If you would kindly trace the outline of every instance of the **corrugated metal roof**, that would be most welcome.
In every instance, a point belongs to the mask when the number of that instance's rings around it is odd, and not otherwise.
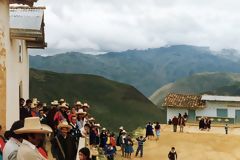
[[[236,102],[240,102],[240,96],[224,96],[210,95],[202,95],[202,96],[201,100],[210,101],[227,101]]]
[[[16,9],[10,8],[10,28],[13,29],[23,29],[36,30],[40,30],[43,18],[44,13],[44,9],[36,9],[27,8],[23,9],[19,8]]]

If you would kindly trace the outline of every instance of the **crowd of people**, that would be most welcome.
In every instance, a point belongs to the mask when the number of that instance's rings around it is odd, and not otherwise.
[[[50,106],[40,102],[35,98],[32,100],[29,99],[25,101],[22,97],[20,100],[20,120],[13,123],[12,128],[4,133],[4,137],[0,137],[0,142],[3,141],[0,145],[0,155],[3,160],[31,160],[36,159],[43,160],[48,159],[48,153],[45,148],[46,146],[46,139],[48,139],[51,144],[51,153],[53,157],[58,160],[75,160],[78,154],[79,160],[87,160],[91,159],[94,160],[98,154],[99,147],[101,149],[108,159],[113,160],[116,152],[116,143],[115,135],[105,128],[102,128],[100,124],[96,122],[95,118],[88,113],[90,106],[86,103],[82,103],[78,100],[71,108],[67,102],[63,99],[53,101]],[[82,148],[79,148],[79,140],[82,138],[86,139],[86,147]],[[124,141],[120,143],[129,144],[130,138],[122,137]],[[125,150],[125,154],[129,156],[131,149],[126,147]],[[121,126],[122,132],[120,136],[123,136],[126,131]]]
[[[159,122],[152,122],[154,123],[149,122],[146,126],[146,138],[151,139],[153,139],[156,134],[156,141],[158,141],[160,136],[161,131],[161,127]]]
[[[86,103],[82,103],[77,101],[70,107],[68,103],[63,99],[52,101],[49,107],[44,103],[39,102],[36,98],[25,100],[21,97],[20,102],[20,120],[13,123],[11,129],[5,132],[3,137],[0,137],[0,160],[30,160],[34,159],[45,160],[49,158],[49,152],[50,151],[52,156],[57,160],[75,160],[78,156],[80,160],[95,160],[99,153],[105,156],[108,160],[113,160],[117,153],[117,145],[121,150],[122,154],[121,156],[125,158],[131,158],[134,151],[133,147],[134,141],[137,142],[137,148],[135,156],[143,156],[143,145],[146,140],[143,136],[133,139],[122,126],[119,129],[119,133],[116,138],[114,133],[101,126],[89,113],[90,106]],[[158,138],[160,135],[160,124],[155,122],[154,126],[155,132]],[[81,138],[85,138],[87,147],[79,148],[79,143]],[[51,149],[47,152],[46,147],[46,142],[50,143]],[[151,135],[147,132],[146,137]],[[149,126],[147,126],[147,130],[149,130]]]
[[[175,116],[171,119],[169,119],[168,123],[169,125],[173,125],[173,132],[177,132],[177,126],[179,126],[180,130],[180,132],[183,132],[184,128],[186,122],[188,117],[187,113],[186,112],[183,116],[179,113],[178,117],[176,116]]]
[[[204,131],[202,130],[206,130],[209,131],[211,128],[211,120],[207,117],[202,117],[199,122],[199,130]]]

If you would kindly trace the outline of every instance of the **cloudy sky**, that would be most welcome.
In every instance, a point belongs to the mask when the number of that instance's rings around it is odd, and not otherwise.
[[[42,6],[46,6],[45,16],[46,30],[46,39],[48,44],[49,52],[54,52],[56,49],[60,51],[80,51],[92,53],[96,52],[119,51],[130,49],[138,49],[153,48],[175,44],[188,44],[202,46],[210,46],[211,49],[218,50],[224,48],[231,48],[240,49],[240,0],[39,0],[37,5]]]

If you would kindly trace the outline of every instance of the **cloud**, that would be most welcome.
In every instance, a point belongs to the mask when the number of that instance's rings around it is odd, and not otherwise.
[[[203,0],[199,1],[189,0],[72,0],[68,1],[64,0],[39,0],[38,5],[45,5],[47,8],[45,12],[46,36],[49,48],[86,51],[86,50],[107,51],[120,51],[130,49],[142,49],[156,47],[171,44],[187,44],[203,46],[209,46],[213,49],[232,48],[240,49],[240,18],[240,11],[238,7],[240,4],[240,0]]]

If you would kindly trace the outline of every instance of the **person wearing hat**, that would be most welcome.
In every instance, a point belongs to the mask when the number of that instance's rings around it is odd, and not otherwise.
[[[31,116],[34,117],[38,117],[39,116],[38,111],[38,106],[37,108],[38,104],[35,102],[34,101],[31,105]]]
[[[26,102],[25,106],[20,107],[20,120],[23,120],[28,117],[31,117],[30,109],[32,102],[32,100],[28,99]]]
[[[123,130],[121,135],[120,138],[120,144],[122,153],[122,157],[125,157],[125,147],[126,143],[125,145],[125,140],[127,136],[126,134],[128,133],[124,130]]]
[[[52,131],[52,130],[49,126],[45,125],[42,125],[40,122],[39,117],[28,117],[30,118],[25,118],[24,123],[24,127],[21,128],[14,131],[16,135],[23,134],[24,134],[24,138],[18,150],[17,155],[17,160],[46,160],[46,158],[41,155],[37,148],[37,146],[43,142],[44,140],[45,134],[51,133]]]
[[[58,110],[57,108],[58,104],[58,101],[57,100],[53,100],[55,101],[51,102],[51,107],[48,113],[47,114],[47,122],[49,125],[53,130],[54,132],[56,128],[56,125],[54,121],[54,117]]]
[[[66,113],[67,108],[68,110],[68,105],[67,107],[66,103],[61,103],[63,104],[59,105],[60,110],[57,112],[56,113],[54,117],[54,121],[57,121],[58,124],[62,122],[63,121],[68,121],[68,117]]]
[[[86,147],[82,148],[79,150],[79,160],[91,160],[90,155],[90,150]]]
[[[80,109],[82,109],[82,105],[83,105],[80,101],[76,101],[75,106],[77,111]]]
[[[99,145],[100,139],[100,135],[99,128],[102,126],[99,124],[94,124],[91,126],[90,133],[90,145],[97,146]]]
[[[120,142],[120,138],[122,134],[122,132],[124,129],[122,125],[119,129],[119,134],[117,138],[117,146],[121,146]]]
[[[61,104],[65,103],[65,101],[62,97],[59,101],[59,105],[63,105]]]
[[[87,112],[90,107],[88,103],[84,103],[82,106],[83,111]]]
[[[59,133],[58,135],[53,138],[52,143],[53,156],[58,160],[75,160],[76,158],[77,151],[77,147],[75,141],[75,140],[69,133],[72,128],[68,123],[67,121],[63,121],[58,125]]]
[[[20,134],[18,135],[14,133],[14,131],[23,127],[24,127],[24,125],[23,121],[17,121],[15,122],[14,122],[10,129],[10,130],[5,132],[5,135],[8,135],[7,139],[9,139],[5,145],[5,146],[3,150],[3,160],[12,160],[17,158],[17,152],[19,148],[19,146],[20,146],[23,139],[22,135]]]
[[[79,109],[77,113],[76,111],[77,119],[77,124],[79,128],[79,129],[83,128],[87,121],[85,117],[86,117],[87,113],[88,112],[84,112],[83,109]]]
[[[107,141],[107,137],[106,128],[103,128],[101,133],[100,136],[100,146],[101,148],[105,148]]]

